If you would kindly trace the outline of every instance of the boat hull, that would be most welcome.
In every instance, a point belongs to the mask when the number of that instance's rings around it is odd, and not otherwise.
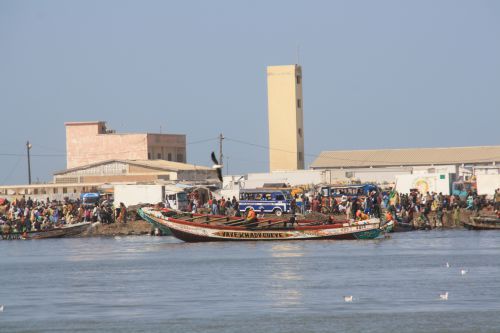
[[[153,210],[152,210],[145,208],[139,208],[137,211],[140,217],[144,220],[150,224],[155,228],[157,228],[161,231],[162,235],[167,236],[172,235],[172,233],[170,229],[164,225],[155,221],[150,215],[153,214]]]
[[[500,218],[490,217],[471,217],[469,221],[463,222],[464,226],[465,227],[470,230],[500,230]]]
[[[406,232],[414,230],[412,225],[409,223],[408,223],[399,222],[395,223],[393,230],[395,232]]]
[[[77,236],[88,230],[91,226],[91,222],[85,222],[77,224],[73,225],[69,225],[61,228],[55,228],[51,230],[41,231],[34,231],[21,233],[19,232],[5,234],[1,233],[1,239],[6,240],[31,239],[45,239],[52,238],[73,237]]]
[[[255,228],[235,227],[220,225],[213,225],[188,222],[169,217],[160,218],[158,217],[151,217],[158,223],[166,225],[172,232],[175,237],[187,242],[205,242],[228,241],[262,241],[305,240],[332,239],[372,239],[378,237],[382,231],[379,227],[379,223],[367,221],[366,223],[349,226],[322,225],[318,226],[298,226],[286,228]]]

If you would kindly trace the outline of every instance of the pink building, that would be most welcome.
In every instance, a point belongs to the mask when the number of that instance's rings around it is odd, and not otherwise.
[[[73,168],[93,163],[116,159],[125,160],[154,160],[158,159],[177,162],[186,163],[186,136],[175,134],[154,134],[146,133],[118,134],[111,130],[107,130],[105,121],[94,121],[90,122],[71,122],[65,123],[66,131],[66,142],[67,168]]]

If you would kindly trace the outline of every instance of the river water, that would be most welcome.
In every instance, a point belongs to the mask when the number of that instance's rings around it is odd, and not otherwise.
[[[355,241],[316,241],[212,243],[187,244],[170,237],[129,237],[16,241],[0,241],[0,304],[4,304],[4,311],[0,313],[0,332],[299,332],[500,332],[500,232],[477,232],[464,230],[398,233],[387,239]],[[449,295],[448,301],[440,300],[439,295],[447,291]],[[353,302],[345,303],[343,296],[353,295]],[[468,270],[467,274],[461,275],[461,269]]]

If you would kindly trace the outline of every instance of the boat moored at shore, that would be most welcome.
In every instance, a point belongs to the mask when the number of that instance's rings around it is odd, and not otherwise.
[[[62,227],[58,227],[48,230],[35,231],[23,232],[7,232],[9,233],[0,232],[0,239],[6,240],[29,239],[42,239],[53,238],[72,237],[79,236],[90,228],[92,224],[89,221],[80,223],[68,225]]]
[[[472,230],[500,230],[500,218],[493,216],[478,216],[474,217],[469,217],[471,218],[467,221],[462,222],[466,228]]]
[[[222,241],[288,240],[336,239],[372,239],[378,237],[383,231],[380,227],[380,219],[372,219],[361,221],[347,221],[343,223],[328,224],[317,221],[302,220],[297,222],[285,219],[259,219],[250,223],[243,218],[222,216],[182,213],[176,213],[172,211],[165,211],[161,214],[150,215],[145,212],[152,220],[169,228],[175,237],[187,242]]]

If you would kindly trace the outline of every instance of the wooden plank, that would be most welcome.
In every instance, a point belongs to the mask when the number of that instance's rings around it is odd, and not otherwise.
[[[245,226],[243,227],[258,225],[262,223],[264,223],[272,221],[273,220],[270,219],[266,220],[259,220],[249,223],[248,223],[245,221],[241,223],[237,226]],[[278,222],[281,223],[282,223],[282,221]],[[235,226],[237,225],[233,225],[231,226]]]
[[[227,223],[225,223],[225,225],[230,226],[232,226],[240,224],[240,223],[245,221],[245,219],[239,219],[237,220],[233,220]]]
[[[284,224],[289,222],[287,220],[283,220],[281,221],[280,221],[272,223],[269,224],[264,226],[259,226],[255,228],[261,229],[268,228],[271,226],[276,225],[283,223]]]
[[[212,219],[209,218],[209,220],[202,223],[209,223],[217,221],[226,220],[226,221],[229,220],[229,216],[226,216],[224,217]]]

